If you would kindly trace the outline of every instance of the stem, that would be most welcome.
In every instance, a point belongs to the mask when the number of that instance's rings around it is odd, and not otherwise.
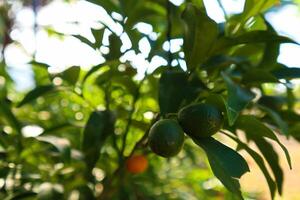
[[[110,189],[109,188],[112,184],[114,179],[117,177],[119,177],[120,173],[121,173],[125,163],[125,159],[124,159],[122,160],[121,160],[118,167],[113,173],[110,177],[106,177],[104,181],[103,182],[104,188],[108,188],[104,190],[106,191]],[[128,157],[132,156],[137,149],[141,146],[142,146],[145,140],[147,139],[150,129],[155,122],[159,120],[160,116],[158,113],[152,120],[151,123],[148,128],[145,132],[145,133],[140,140],[136,142],[135,146],[133,148]],[[99,199],[103,198],[102,197],[101,194],[98,198]]]
[[[144,78],[139,84],[137,88],[133,98],[132,107],[130,111],[129,112],[128,121],[126,126],[125,129],[122,140],[123,142],[123,144],[121,148],[121,155],[123,155],[125,150],[127,138],[132,121],[134,112],[135,112],[136,108],[136,104],[138,99],[140,95],[140,88],[145,79],[146,75]]]
[[[226,20],[227,21],[228,20],[228,16],[224,7],[221,1],[222,0],[217,0],[217,2],[223,13]]]
[[[35,61],[36,56],[37,46],[37,32],[38,28],[37,19],[37,12],[38,12],[37,8],[39,3],[38,0],[32,0],[32,7],[34,15],[34,24],[33,28],[34,34],[34,42],[35,44],[33,56],[33,57]]]
[[[167,10],[167,40],[169,44],[168,57],[168,66],[171,67],[171,63],[173,59],[172,57],[171,48],[171,32],[172,28],[171,9],[171,3],[167,0],[166,6]]]
[[[150,129],[155,122],[158,121],[159,117],[160,119],[160,115],[158,113],[152,120],[150,125],[148,129],[147,129],[142,137],[141,139],[140,137],[140,140],[136,142],[136,143],[128,157],[132,156],[137,149],[138,148],[143,145],[144,142],[147,138],[149,134]]]

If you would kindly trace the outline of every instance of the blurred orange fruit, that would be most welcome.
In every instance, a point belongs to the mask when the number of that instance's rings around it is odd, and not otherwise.
[[[136,174],[144,172],[147,169],[148,165],[148,161],[145,156],[141,155],[134,155],[127,159],[126,164],[127,171],[129,171],[131,173]]]

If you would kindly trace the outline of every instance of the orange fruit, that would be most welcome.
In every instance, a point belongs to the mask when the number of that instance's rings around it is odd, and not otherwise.
[[[148,160],[144,157],[146,156],[140,155],[134,155],[127,159],[126,164],[127,171],[129,171],[131,173],[136,174],[144,172],[147,169],[148,165]]]

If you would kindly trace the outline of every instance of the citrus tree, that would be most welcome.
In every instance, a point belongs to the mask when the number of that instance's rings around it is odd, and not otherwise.
[[[264,13],[279,6],[278,0],[246,0],[242,13],[231,15],[224,13],[227,21],[218,24],[208,16],[204,3],[200,0],[187,0],[178,5],[166,0],[88,0],[91,4],[102,7],[113,23],[121,28],[121,34],[114,31],[110,25],[99,19],[98,28],[90,27],[94,40],[90,40],[81,35],[63,33],[51,27],[40,27],[52,37],[74,37],[91,48],[101,53],[105,61],[85,71],[81,66],[71,66],[59,73],[49,73],[49,65],[36,60],[33,54],[30,64],[34,73],[35,86],[31,91],[21,92],[16,89],[3,55],[0,70],[0,157],[0,199],[133,199],[242,199],[252,194],[241,193],[239,178],[250,170],[247,162],[239,152],[243,150],[251,156],[263,173],[273,200],[276,194],[281,195],[284,176],[282,167],[293,168],[287,148],[278,140],[278,135],[299,139],[300,117],[295,111],[296,99],[291,80],[300,77],[300,69],[290,68],[276,61],[281,43],[295,43],[292,39],[279,35],[264,17]],[[144,60],[151,62],[156,56],[163,59],[168,63],[153,70],[147,69],[141,74],[131,60],[126,58],[127,52],[145,53],[139,44],[141,40],[146,40],[151,47]],[[13,1],[8,1],[0,5],[2,53],[7,45],[18,42],[11,40],[10,33],[13,29],[14,18],[9,14]],[[280,166],[278,155],[272,144],[279,145],[287,161],[287,166]],[[139,24],[151,26],[153,32],[148,34],[137,28]],[[171,49],[175,40],[184,41],[177,50]],[[123,48],[122,37],[127,37],[131,47]],[[235,146],[224,144],[224,138],[231,141]],[[280,93],[275,91],[279,85],[285,90]],[[31,1],[19,1],[26,7]],[[255,144],[257,148],[248,147],[250,143]],[[215,177],[221,182],[224,188],[216,182]]]

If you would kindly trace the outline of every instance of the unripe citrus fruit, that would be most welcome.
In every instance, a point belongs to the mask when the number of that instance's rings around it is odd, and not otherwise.
[[[146,156],[140,155],[134,155],[127,159],[126,163],[126,167],[129,172],[135,174],[141,173],[143,172],[147,169],[148,165],[148,160],[144,157]]]
[[[201,103],[197,104],[193,104],[185,107],[180,110],[178,114],[178,118],[179,122],[186,134],[190,135],[191,137],[198,138],[209,137],[217,132],[221,127],[223,123],[223,117],[221,112],[215,107],[209,104],[204,103]]]
[[[169,157],[174,156],[178,154],[182,148],[184,141],[184,133],[182,129],[176,120],[170,119],[163,119],[158,121],[157,121],[151,128],[149,132],[149,144],[152,151],[157,154],[163,157]]]

